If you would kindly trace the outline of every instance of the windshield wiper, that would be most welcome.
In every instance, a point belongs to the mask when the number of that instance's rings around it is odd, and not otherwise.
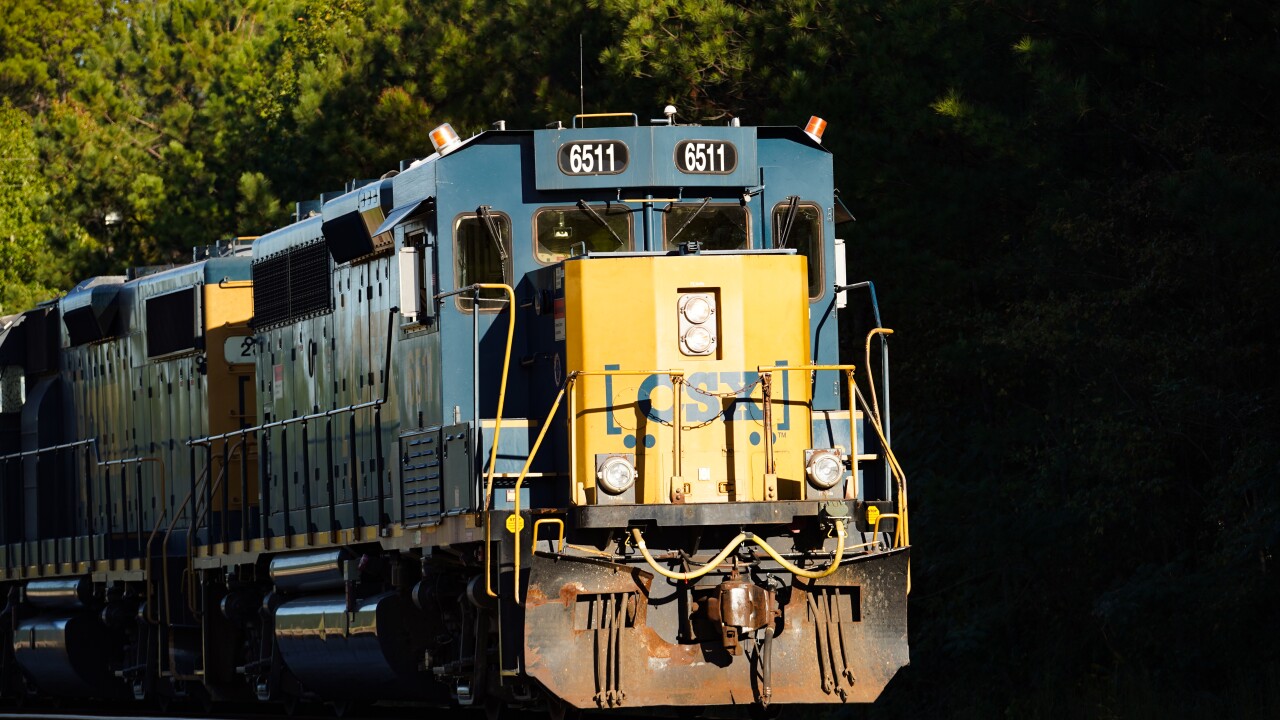
[[[675,233],[667,241],[669,245],[674,245],[676,238],[680,235],[709,203],[712,198],[706,197],[701,203],[690,215]],[[671,210],[668,207],[668,212]]]
[[[786,248],[794,223],[797,213],[799,200],[799,196],[788,196],[788,212],[783,224],[781,236],[775,245],[778,248]]]
[[[607,221],[603,218],[589,205],[584,200],[580,199],[577,203],[577,207],[585,213],[594,221],[601,226],[608,230],[617,243],[619,248],[625,247],[625,243]]]
[[[508,257],[507,253],[503,244],[500,232],[498,228],[490,206],[486,205],[482,205],[477,210],[477,215],[482,221],[490,237],[493,241],[497,250],[500,261],[504,264]]]
[[[499,261],[501,276],[505,282],[506,274],[506,263],[508,256],[490,206],[486,205],[482,205],[477,208],[477,215],[481,220],[494,244],[497,250]]]

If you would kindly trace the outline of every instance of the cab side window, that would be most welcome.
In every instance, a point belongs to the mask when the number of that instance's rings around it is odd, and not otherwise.
[[[822,211],[816,204],[800,201],[796,198],[777,204],[773,212],[772,233],[774,247],[794,249],[808,258],[808,289],[810,299],[816,299],[824,294],[823,242]]]
[[[460,215],[454,222],[455,279],[457,288],[480,283],[511,284],[513,275],[511,246],[511,222],[507,215],[482,208],[480,212]],[[479,296],[480,312],[497,312],[508,297],[501,289],[482,289]],[[456,296],[457,307],[465,312],[472,312],[473,298],[471,292]]]

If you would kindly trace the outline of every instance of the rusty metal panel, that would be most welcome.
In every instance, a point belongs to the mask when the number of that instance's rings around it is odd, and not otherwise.
[[[539,555],[530,559],[530,579],[527,593],[524,658],[526,672],[577,708],[752,704],[760,697],[759,644],[738,655],[729,654],[717,643],[674,644],[660,637],[648,621],[649,612],[672,610],[673,602],[661,607],[649,607],[651,575],[631,567],[600,561]],[[901,550],[850,563],[819,583],[792,586],[771,646],[771,701],[775,703],[873,702],[900,667],[908,663],[905,607],[907,550]],[[613,624],[581,617],[585,611],[609,618],[610,600],[605,600],[604,612],[590,609],[591,602],[612,593]]]

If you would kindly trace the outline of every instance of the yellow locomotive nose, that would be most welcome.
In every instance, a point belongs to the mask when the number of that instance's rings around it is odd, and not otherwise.
[[[777,469],[779,498],[766,497],[763,393],[758,368],[805,364],[809,355],[805,257],[798,255],[735,254],[694,256],[588,257],[565,262],[566,366],[578,379],[573,390],[573,496],[586,503],[645,503],[754,501],[801,498],[805,474],[804,451],[809,446],[809,384],[790,377],[780,378],[774,394],[780,413],[771,438]],[[596,457],[618,453],[635,454],[638,489],[633,498],[622,499],[598,485]]]

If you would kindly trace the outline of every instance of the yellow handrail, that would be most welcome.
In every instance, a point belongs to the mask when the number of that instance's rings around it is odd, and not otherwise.
[[[869,378],[868,386],[872,397],[872,402],[874,414],[877,422],[880,422],[880,415],[875,387],[874,379],[870,377],[871,368],[870,357],[870,347],[873,337],[880,335],[891,335],[895,332],[891,329],[880,327],[872,329],[867,335],[865,346],[865,353],[866,365]]]
[[[910,545],[909,534],[908,505],[905,475],[884,434],[879,419],[874,416],[870,418],[871,424],[882,444],[889,467],[897,482],[899,499],[898,520],[894,540],[895,547],[904,547]],[[911,581],[910,564],[908,560],[907,577],[907,594],[911,589]],[[857,398],[866,409],[867,403],[859,391]]]
[[[674,572],[660,566],[650,553],[639,528],[632,528],[631,534],[634,542],[651,568],[660,575],[675,580],[687,581],[699,578],[715,569],[743,542],[752,542],[759,546],[786,570],[800,577],[811,579],[819,579],[832,574],[838,569],[843,559],[847,534],[842,520],[834,520],[838,540],[834,558],[828,567],[819,571],[805,570],[791,563],[784,558],[764,540],[754,535],[740,533],[717,555],[709,562],[696,570],[688,572]]]
[[[900,547],[909,545],[909,531],[907,511],[908,507],[905,474],[896,458],[885,437],[879,423],[873,417],[871,424],[880,439],[892,472],[898,483],[899,501],[899,512],[900,516],[898,526],[895,533],[895,545]]]
[[[490,568],[491,564],[491,505],[494,473],[501,429],[501,423],[505,397],[514,332],[516,304],[514,290],[508,285],[500,283],[478,283],[474,286],[481,289],[501,289],[507,294],[510,317],[508,324],[506,346],[504,357],[490,458],[486,476],[486,486],[484,502],[484,511],[486,531],[485,556],[486,581],[485,585],[486,593],[491,597],[498,597],[492,588]],[[477,425],[477,435],[480,429],[480,417],[473,418]],[[479,382],[479,378],[473,378],[472,382]]]
[[[514,531],[515,539],[514,543],[515,551],[514,564],[515,580],[513,585],[515,589],[515,603],[520,603],[520,544],[522,525],[520,501],[520,492],[530,467],[554,418],[568,386],[567,381],[565,386],[559,391],[547,416],[544,420],[515,484],[514,501]],[[537,524],[545,521],[540,519],[535,525],[534,532],[535,544],[537,535],[536,530]],[[486,577],[490,575],[487,563],[486,565]],[[561,537],[563,542],[563,523]]]
[[[900,513],[882,513],[877,516],[873,526],[873,536],[879,535],[881,522],[886,519],[891,519],[900,520]],[[897,534],[895,529],[895,535],[893,547],[897,548]]]
[[[531,544],[531,553],[536,551],[536,544],[538,540],[538,529],[545,524],[556,524],[559,528],[558,544],[556,552],[563,552],[565,545],[565,524],[563,520],[559,518],[542,518],[535,521],[532,532],[533,536]]]
[[[574,128],[579,128],[579,119],[593,119],[615,117],[632,117],[634,126],[638,126],[638,114],[630,112],[606,112],[604,113],[585,113],[575,114],[573,118],[573,124]]]

